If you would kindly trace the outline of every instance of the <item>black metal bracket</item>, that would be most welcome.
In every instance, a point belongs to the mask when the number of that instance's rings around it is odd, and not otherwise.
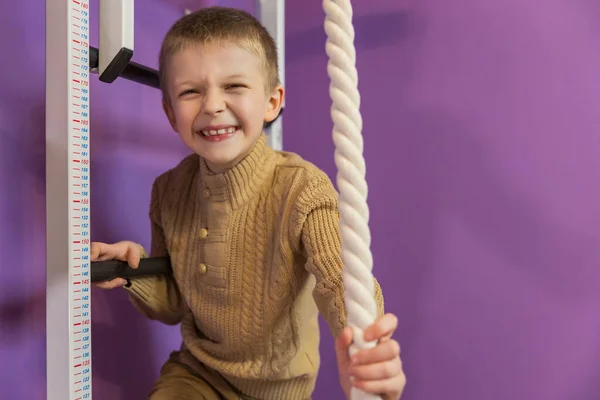
[[[112,82],[118,77],[135,82],[158,89],[160,88],[160,84],[158,71],[143,65],[130,61],[131,56],[124,51],[122,60],[115,63],[115,67],[110,74],[110,79],[103,80],[108,83]],[[99,62],[99,51],[97,48],[90,46],[89,53],[89,67],[92,71],[97,70]],[[120,62],[125,59],[128,62]]]

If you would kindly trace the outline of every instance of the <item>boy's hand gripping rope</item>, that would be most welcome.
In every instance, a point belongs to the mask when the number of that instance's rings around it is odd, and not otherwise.
[[[365,178],[365,161],[363,155],[362,118],[360,112],[360,98],[356,65],[356,52],[354,46],[354,29],[352,23],[352,8],[350,0],[323,0],[323,7],[326,15],[324,27],[327,35],[326,52],[329,58],[327,69],[331,81],[330,88],[330,96],[332,100],[331,115],[334,124],[333,131],[333,138],[335,145],[335,163],[337,167],[337,181],[341,219],[340,227],[342,241],[343,277],[348,324],[353,330],[353,344],[350,351],[352,354],[359,350],[374,347],[374,342],[367,343],[363,339],[363,331],[377,319],[377,307],[374,297],[374,280],[372,274],[373,259],[370,249],[369,211],[366,199],[368,190]],[[377,400],[381,397],[352,388],[352,400]]]

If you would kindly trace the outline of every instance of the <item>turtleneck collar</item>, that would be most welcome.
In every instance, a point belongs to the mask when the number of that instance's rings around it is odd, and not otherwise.
[[[237,208],[248,200],[258,191],[261,184],[273,168],[275,157],[275,151],[268,146],[266,134],[263,133],[259,138],[248,155],[234,167],[222,173],[213,173],[208,167],[204,159],[200,157],[200,172],[201,184],[205,193],[209,193],[212,200],[231,201],[233,208]]]

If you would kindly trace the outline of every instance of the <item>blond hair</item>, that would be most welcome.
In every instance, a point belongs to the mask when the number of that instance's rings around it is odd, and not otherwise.
[[[188,46],[215,44],[236,44],[252,52],[261,58],[263,70],[265,74],[267,90],[272,91],[280,82],[278,70],[278,60],[276,44],[274,40],[263,25],[253,16],[245,11],[233,8],[213,6],[205,8],[182,17],[168,31],[161,46],[159,58],[159,77],[162,94],[164,99],[168,99],[166,84],[167,64],[170,57]]]

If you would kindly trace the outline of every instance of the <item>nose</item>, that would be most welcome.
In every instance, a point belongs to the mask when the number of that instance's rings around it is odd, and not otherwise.
[[[206,92],[204,99],[202,110],[203,113],[209,115],[215,115],[225,110],[225,102],[223,97],[221,93],[217,90],[211,89]]]

